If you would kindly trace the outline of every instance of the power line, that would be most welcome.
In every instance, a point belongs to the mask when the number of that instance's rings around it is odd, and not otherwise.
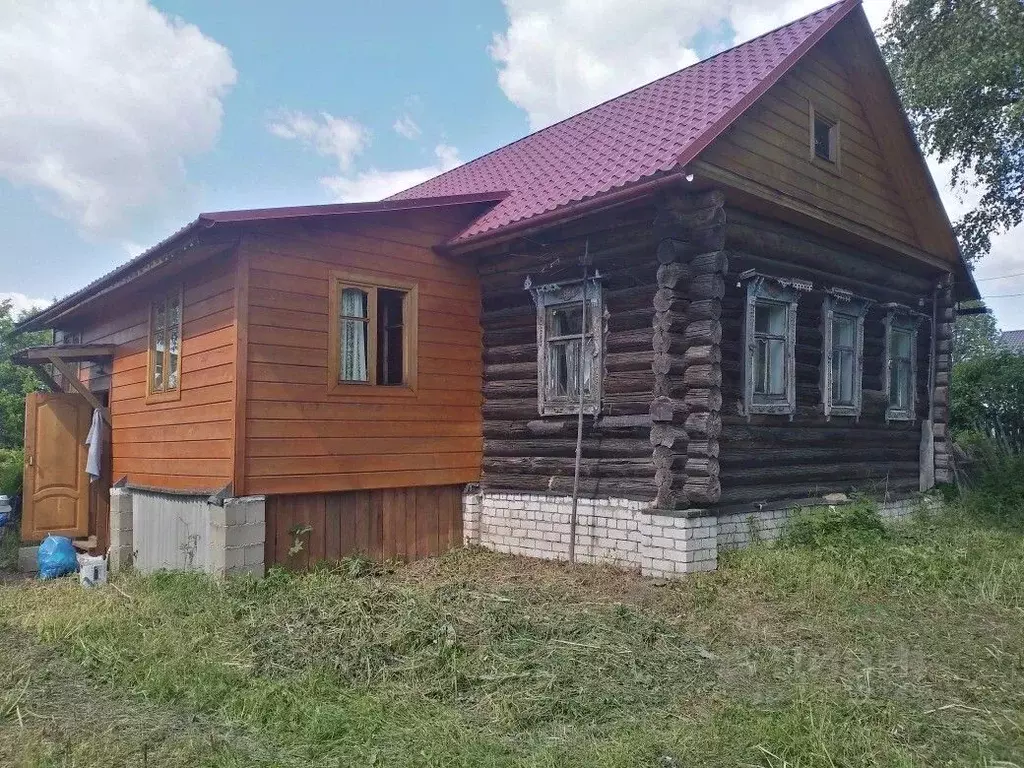
[[[1024,276],[1024,272],[1015,273],[1006,275],[990,277],[982,278],[976,278],[976,282],[988,281],[995,280],[1005,279]]]
[[[983,301],[984,300],[994,299],[1011,298],[1020,297],[1024,296],[1024,293],[1014,293],[1012,294],[1005,294],[985,296],[981,297]]]

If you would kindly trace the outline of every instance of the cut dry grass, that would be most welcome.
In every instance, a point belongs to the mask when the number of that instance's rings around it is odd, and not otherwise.
[[[215,583],[189,574],[124,578],[118,588],[84,592],[74,583],[34,584],[0,589],[0,683],[0,763],[18,765],[223,765],[836,766],[1024,765],[1024,540],[1020,533],[947,518],[922,520],[870,541],[844,540],[843,546],[766,546],[727,556],[719,572],[663,586],[610,568],[570,567],[464,550],[402,568],[380,569],[355,561],[297,578],[278,571],[262,582]],[[63,703],[91,697],[99,703],[87,711]]]

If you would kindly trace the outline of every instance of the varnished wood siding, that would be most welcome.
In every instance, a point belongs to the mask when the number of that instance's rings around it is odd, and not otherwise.
[[[279,565],[301,571],[321,561],[336,561],[347,556],[362,555],[379,561],[395,559],[414,560],[443,553],[462,544],[462,486],[441,486],[328,493],[268,496],[266,509],[265,561],[267,565]]]
[[[183,317],[181,351],[181,400],[146,403],[149,302],[160,292],[156,289],[117,297],[94,312],[98,319],[81,326],[82,342],[117,344],[117,351],[112,368],[110,393],[112,480],[126,476],[133,484],[172,489],[219,489],[231,480],[232,430],[234,411],[234,354],[235,322],[234,299],[235,258],[219,256],[161,284],[161,291],[183,284]]]
[[[407,211],[400,216],[359,217],[331,228],[304,226],[258,229],[246,235],[241,247],[248,262],[248,326],[244,493],[288,494],[465,483],[479,480],[481,456],[481,343],[478,282],[471,266],[436,254],[431,247],[444,241],[468,223],[465,215]],[[415,395],[404,395],[383,387],[352,388],[344,393],[328,391],[329,275],[333,269],[417,283],[418,295],[418,375]]]
[[[933,279],[883,262],[778,223],[729,209],[727,229],[729,268],[722,308],[723,427],[720,442],[721,505],[726,506],[818,497],[831,492],[907,493],[918,488],[921,420],[928,417],[927,383],[930,324],[925,320],[918,328],[916,422],[885,422],[883,302],[898,302],[918,309],[918,299],[926,299],[923,311],[930,311]],[[737,278],[747,268],[783,277],[797,277],[814,282],[815,290],[800,295],[797,314],[796,347],[796,410],[795,417],[770,415],[741,416],[742,334],[745,293]],[[840,416],[824,419],[820,385],[822,358],[821,310],[825,287],[845,288],[879,303],[870,309],[864,323],[863,408],[860,419]]]
[[[587,247],[593,260],[591,270],[600,272],[606,315],[604,390],[600,418],[585,417],[580,487],[582,495],[652,500],[655,492],[649,417],[653,388],[652,347],[656,261],[653,228],[654,210],[653,206],[615,212],[544,233],[543,246],[535,242],[519,242],[512,248],[480,256],[479,267],[483,300],[484,358],[484,420],[485,454],[482,484],[486,490],[572,494],[577,424],[576,416],[539,416],[537,382],[537,313],[531,295],[523,286],[528,275],[535,285],[582,277],[578,259]]]
[[[886,163],[847,74],[826,40],[810,53],[700,156],[701,160],[846,219],[913,246],[920,245],[914,227],[888,173]],[[840,120],[840,168],[838,174],[810,158],[810,125],[809,108],[812,102],[821,113]]]

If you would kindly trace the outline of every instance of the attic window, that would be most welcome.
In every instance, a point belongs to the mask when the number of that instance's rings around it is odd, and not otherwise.
[[[839,162],[839,122],[821,114],[812,105],[810,109],[810,144],[812,160],[826,162],[838,168]]]

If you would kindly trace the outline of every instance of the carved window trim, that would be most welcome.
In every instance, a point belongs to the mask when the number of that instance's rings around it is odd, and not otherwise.
[[[532,286],[528,279],[526,288],[530,291],[537,309],[537,373],[538,411],[540,415],[569,415],[579,413],[579,393],[562,396],[556,395],[550,361],[552,344],[549,340],[548,316],[555,310],[565,305],[578,304],[586,299],[586,327],[583,334],[583,349],[592,356],[590,386],[584,396],[583,414],[596,416],[600,413],[602,400],[604,371],[603,362],[605,343],[603,293],[599,277],[587,279],[585,286],[581,280]]]
[[[863,366],[864,320],[869,309],[874,302],[839,289],[831,289],[824,299],[822,306],[822,342],[821,387],[823,408],[826,419],[836,416],[853,417],[858,420],[862,412],[863,392]],[[837,315],[853,320],[855,329],[853,353],[853,388],[851,404],[833,403],[833,357],[835,353],[835,346],[833,336],[833,321]]]
[[[811,290],[814,286],[808,281],[764,275],[750,270],[740,276],[741,280],[747,280],[742,349],[743,391],[742,409],[746,415],[759,414],[794,415],[796,408],[795,354],[797,315],[797,307],[800,294]],[[786,310],[784,354],[784,393],[780,396],[769,396],[755,392],[754,375],[756,348],[755,315],[758,303],[782,305]]]
[[[886,404],[885,421],[907,421],[912,422],[916,420],[917,391],[917,363],[918,329],[922,318],[920,314],[904,306],[896,304],[888,304],[884,321],[885,331],[885,344],[883,374],[883,387]],[[905,407],[893,406],[891,402],[892,394],[891,382],[893,365],[897,362],[893,354],[893,332],[901,332],[910,334],[910,355],[908,369],[909,384],[908,401]]]

